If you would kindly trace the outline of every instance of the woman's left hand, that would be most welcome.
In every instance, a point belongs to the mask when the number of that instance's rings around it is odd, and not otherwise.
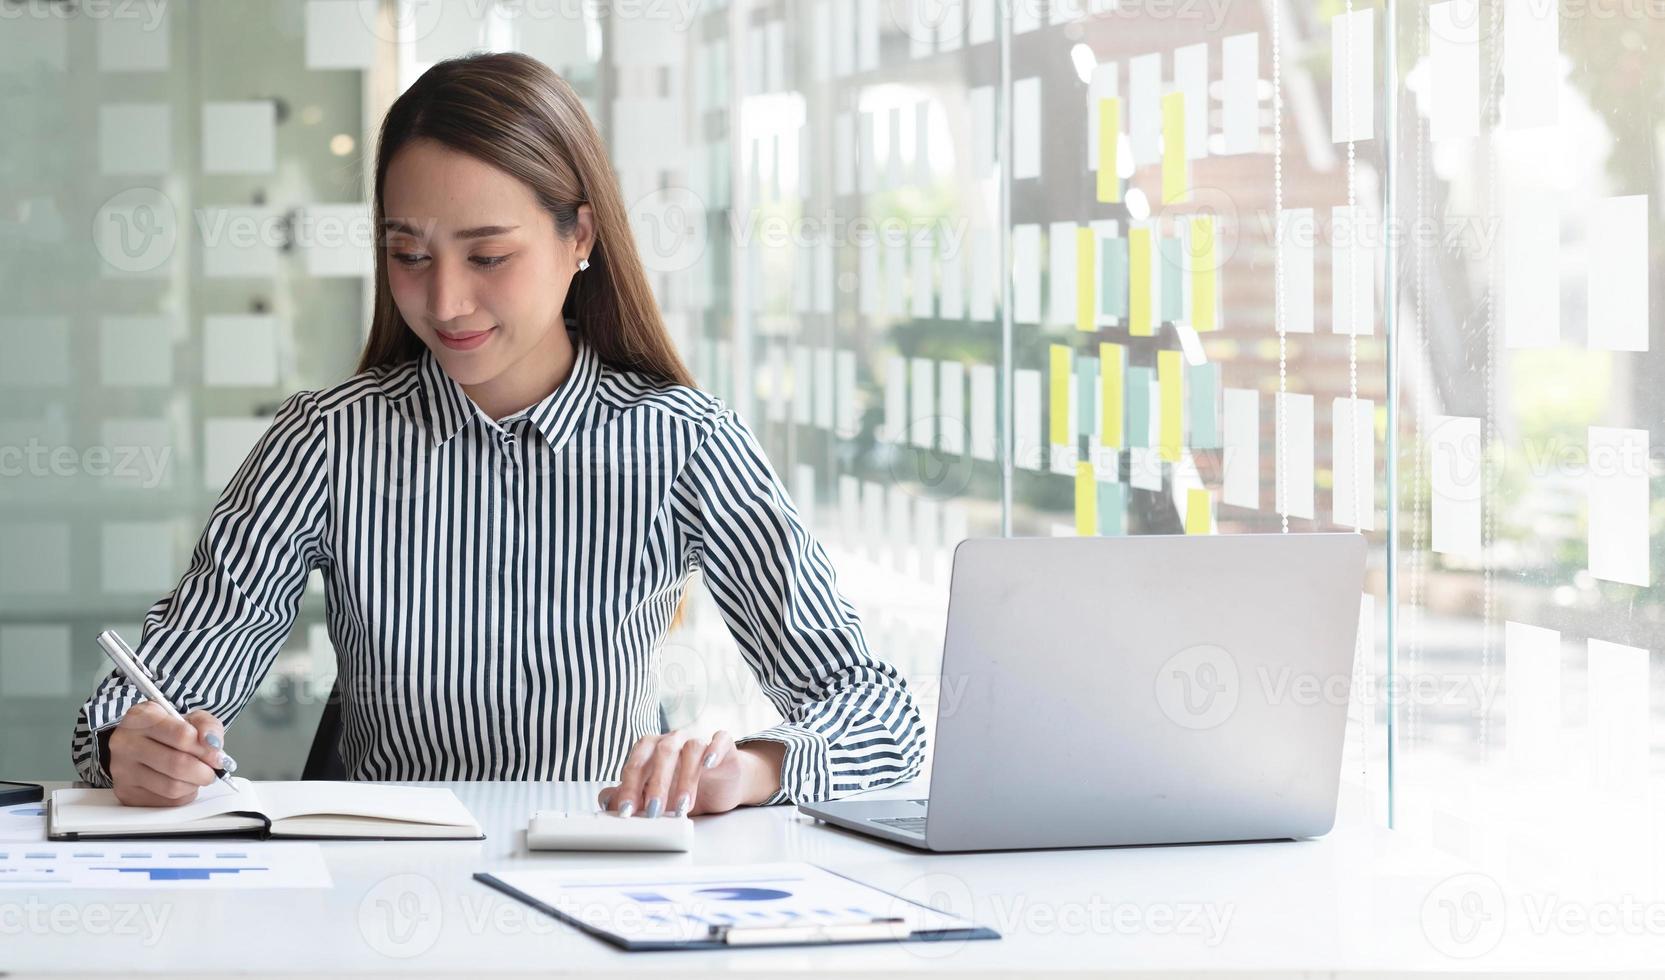
[[[739,749],[725,731],[715,732],[710,739],[699,739],[679,730],[642,738],[630,749],[617,786],[602,790],[598,798],[602,808],[626,817],[637,814],[649,817],[718,813],[769,798],[779,784],[781,759],[785,747],[775,743],[755,743]]]

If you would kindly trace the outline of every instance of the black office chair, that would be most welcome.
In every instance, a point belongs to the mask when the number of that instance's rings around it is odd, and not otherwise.
[[[337,679],[328,698],[303,768],[302,780],[342,780],[346,778],[345,769],[339,750],[341,733],[341,723],[339,679]],[[669,732],[670,727],[666,710],[661,703],[658,713],[661,733]]]

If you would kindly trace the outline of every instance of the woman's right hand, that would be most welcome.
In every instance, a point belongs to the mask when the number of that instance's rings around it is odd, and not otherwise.
[[[176,806],[194,801],[199,788],[213,783],[216,778],[214,770],[221,767],[223,726],[211,713],[200,709],[188,713],[183,722],[152,701],[141,701],[127,711],[109,738],[108,769],[118,801],[129,806]]]

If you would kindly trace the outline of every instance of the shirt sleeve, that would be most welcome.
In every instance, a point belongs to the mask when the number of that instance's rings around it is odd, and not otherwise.
[[[912,693],[892,665],[870,655],[858,613],[841,593],[827,555],[805,526],[750,429],[729,407],[714,414],[706,437],[694,452],[678,488],[682,506],[690,510],[700,570],[746,662],[783,718],[782,723],[736,741],[772,741],[784,745],[781,785],[765,804],[825,800],[906,780],[918,774],[927,748],[924,727]]]
[[[325,433],[314,392],[302,391],[288,397],[215,503],[181,582],[146,612],[136,653],[158,680],[158,686],[182,713],[201,708],[211,712],[229,727],[250,699],[293,624],[310,570],[324,563],[329,509]],[[143,695],[112,668],[79,711],[72,740],[72,759],[82,779],[95,786],[109,786],[111,781],[99,751],[99,734],[117,723]]]

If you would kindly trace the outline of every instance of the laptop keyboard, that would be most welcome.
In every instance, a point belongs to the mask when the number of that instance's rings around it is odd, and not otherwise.
[[[910,834],[923,837],[925,832],[926,824],[926,815],[914,816],[873,818],[872,822]],[[910,801],[925,807],[926,799],[918,799]]]

